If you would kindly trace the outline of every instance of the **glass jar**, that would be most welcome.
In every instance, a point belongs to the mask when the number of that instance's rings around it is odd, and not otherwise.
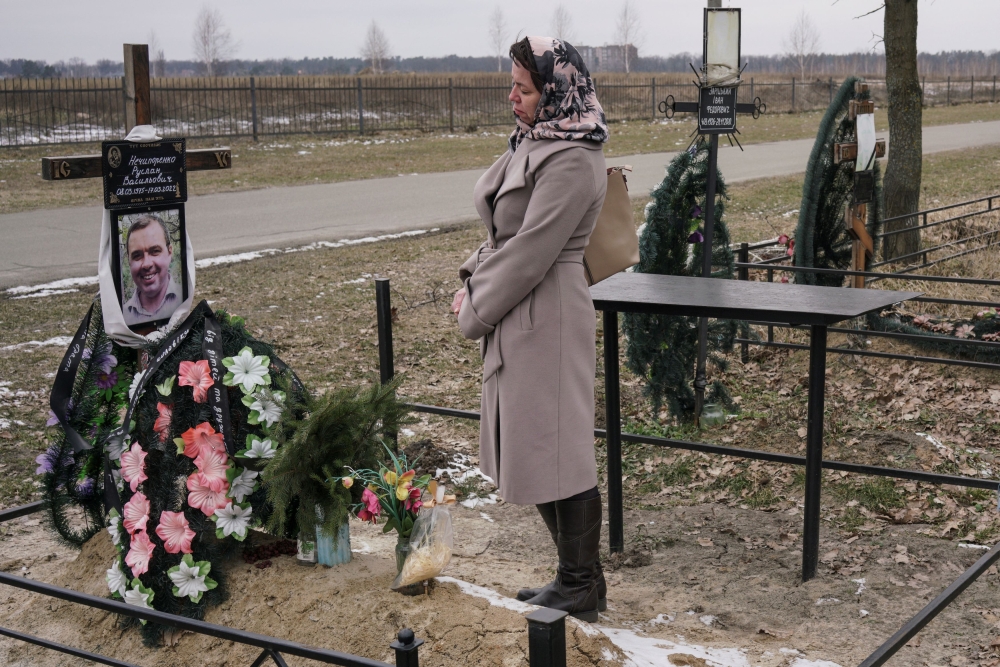
[[[701,427],[715,426],[724,424],[726,420],[726,415],[721,405],[713,403],[704,404],[700,420]]]
[[[296,554],[297,563],[301,565],[311,565],[316,563],[316,545],[314,537],[311,539],[303,534],[299,534],[297,541],[297,556]]]
[[[409,538],[398,537],[397,543],[395,547],[395,551],[397,568],[397,574],[401,573],[405,562],[411,551],[411,547],[409,543]]]

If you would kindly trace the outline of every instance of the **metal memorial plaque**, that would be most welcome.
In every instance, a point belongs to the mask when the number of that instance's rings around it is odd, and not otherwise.
[[[726,134],[736,131],[736,117],[737,87],[702,87],[700,91],[700,96],[698,116],[698,129],[700,134]]]
[[[126,141],[103,141],[101,159],[105,208],[112,210],[141,206],[183,203],[187,199],[185,139],[172,139],[146,143],[138,143]]]
[[[873,170],[867,170],[865,171],[856,171],[854,174],[854,204],[870,203],[874,199],[875,179]]]

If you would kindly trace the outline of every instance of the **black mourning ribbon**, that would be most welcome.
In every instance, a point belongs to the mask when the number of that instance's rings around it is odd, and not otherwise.
[[[225,373],[225,368],[221,362],[223,357],[221,327],[214,314],[209,309],[205,319],[205,329],[202,348],[203,358],[208,361],[214,383],[208,394],[209,405],[214,415],[218,432],[223,435],[225,446],[230,457],[235,457],[236,451],[231,424],[228,396],[228,392],[222,381]]]

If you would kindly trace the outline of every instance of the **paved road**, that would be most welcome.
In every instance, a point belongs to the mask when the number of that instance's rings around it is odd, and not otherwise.
[[[439,226],[477,218],[471,199],[472,189],[482,170],[452,172],[328,184],[289,187],[192,197],[187,206],[188,229],[200,258],[251,250],[305,244],[319,240],[329,241]],[[100,205],[0,215],[0,288],[70,277],[95,275],[101,210]],[[725,143],[718,162],[729,183],[751,179],[803,172],[813,141],[809,139],[748,145],[743,153]],[[923,150],[928,153],[1000,143],[1000,121],[931,127],[924,129]],[[657,153],[613,158],[610,163],[634,165],[629,181],[633,196],[645,195],[662,180],[665,166],[675,153]]]

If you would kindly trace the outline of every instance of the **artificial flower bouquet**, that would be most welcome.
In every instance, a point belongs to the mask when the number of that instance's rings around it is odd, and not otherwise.
[[[364,485],[360,504],[354,506],[356,516],[363,521],[369,521],[374,524],[384,517],[383,534],[396,530],[401,543],[409,538],[419,511],[422,505],[421,497],[432,477],[428,474],[418,478],[408,462],[405,454],[395,454],[383,441],[382,445],[389,457],[389,465],[380,462],[378,472],[370,469],[349,469],[351,474],[342,478],[342,483],[345,488],[351,488],[356,480]]]

